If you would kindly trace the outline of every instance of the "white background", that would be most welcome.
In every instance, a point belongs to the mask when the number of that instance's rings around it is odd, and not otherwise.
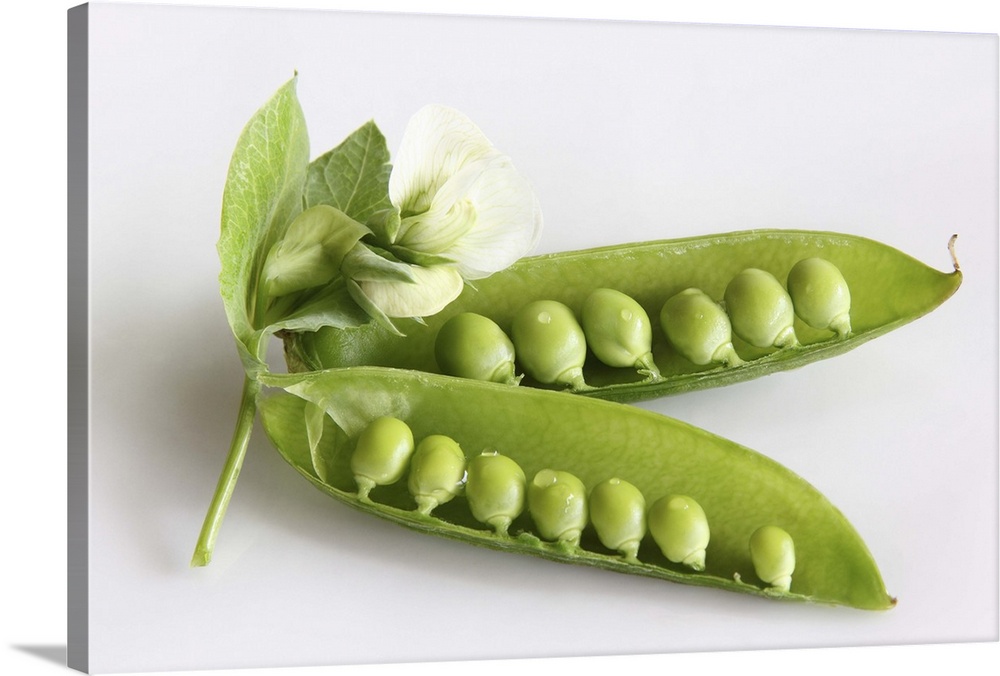
[[[273,14],[263,28],[213,23],[217,10],[197,10],[198,24],[183,26],[186,13],[151,9],[157,21],[118,21],[92,42],[92,284],[94,393],[92,667],[101,671],[702,650],[995,640],[997,636],[996,523],[996,51],[984,38],[634,26],[593,32],[593,52],[576,51],[573,32],[600,26],[544,22],[542,34],[502,55],[476,53],[469,61],[441,58],[447,68],[425,80],[418,58],[395,59],[384,45],[362,61],[386,78],[382,87],[351,80],[358,51],[343,52],[322,28],[323,14],[303,26]],[[240,374],[214,286],[218,202],[229,152],[244,121],[296,67],[315,155],[331,146],[368,117],[375,117],[394,148],[411,108],[434,96],[469,113],[533,181],[546,212],[545,251],[657,237],[769,226],[837,229],[880,238],[941,269],[949,266],[943,243],[956,230],[966,281],[959,293],[934,314],[839,359],[747,384],[650,405],[769,453],[813,482],[846,512],[868,542],[900,607],[880,614],[780,604],[502,555],[411,534],[333,505],[287,469],[258,435],[210,569],[192,572],[185,567],[230,434]],[[14,298],[8,354],[25,410],[13,414],[4,507],[8,517],[3,620],[12,672],[47,673],[58,667],[41,659],[65,641],[64,350],[60,146],[62,91],[48,107],[32,98],[40,81],[65,82],[58,59],[46,72],[32,49],[3,60],[21,64],[14,141],[27,152],[13,167],[41,192],[9,191],[17,239],[4,249],[14,274],[4,286]],[[665,19],[795,23],[779,15],[663,15]],[[657,19],[646,12],[547,11],[537,2],[532,14]],[[821,16],[803,24],[941,28],[882,18],[871,24]],[[661,44],[636,37],[609,51],[605,36],[626,30],[667,37]],[[622,660],[621,665],[693,665],[692,656]],[[519,73],[528,67],[554,78],[525,92]],[[64,8],[47,16],[48,30],[64,36]],[[802,657],[834,664],[844,650]],[[491,73],[484,82],[460,78],[478,67]],[[995,24],[965,24],[955,29],[996,32]],[[45,285],[38,288],[38,261],[49,261]],[[23,117],[42,123],[42,132],[27,133]],[[414,18],[413,25],[432,30],[441,23]],[[926,648],[901,654],[925,662]],[[428,41],[427,52],[442,54],[441,42]],[[875,651],[897,661],[900,649]],[[296,39],[267,41],[276,32]]]

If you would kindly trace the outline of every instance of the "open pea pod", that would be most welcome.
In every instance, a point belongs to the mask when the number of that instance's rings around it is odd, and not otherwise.
[[[343,503],[410,528],[499,550],[520,552],[558,561],[777,598],[845,605],[865,609],[885,609],[894,606],[868,548],[846,518],[810,484],[779,464],[751,450],[680,421],[637,408],[559,393],[380,367],[355,367],[297,374],[265,375],[261,379],[271,388],[260,402],[263,426],[282,456],[311,483]],[[373,488],[365,500],[360,498],[350,460],[362,432],[384,415],[406,422],[416,442],[433,435],[445,435],[457,442],[468,460],[488,450],[508,457],[520,466],[529,483],[541,469],[572,473],[589,490],[613,477],[635,485],[649,504],[666,495],[689,495],[703,507],[711,533],[701,572],[670,562],[648,533],[641,540],[635,559],[604,547],[589,523],[577,543],[542,540],[530,509],[516,517],[503,534],[472,517],[468,496],[461,494],[425,515],[407,489],[407,478]],[[788,592],[770,587],[756,575],[748,544],[754,531],[765,524],[783,528],[794,541],[797,563]],[[315,411],[323,412],[321,431]]]
[[[314,333],[285,333],[286,353],[292,370],[307,370],[360,365],[374,365],[441,373],[435,357],[435,340],[441,326],[454,315],[469,311],[489,317],[509,334],[517,311],[531,301],[550,298],[566,305],[578,316],[588,295],[597,288],[612,288],[634,298],[651,318],[653,358],[663,377],[653,381],[634,369],[605,366],[590,353],[582,370],[588,386],[581,394],[619,401],[637,401],[674,393],[740,382],[840,354],[932,311],[957,290],[963,278],[956,262],[952,271],[941,272],[889,246],[865,238],[834,233],[785,230],[758,230],[682,239],[613,246],[525,258],[509,268],[466,288],[462,295],[439,314],[421,321],[400,320],[403,337],[374,324],[348,330],[324,329]],[[737,365],[695,365],[671,347],[657,319],[666,300],[685,289],[699,288],[715,301],[722,301],[728,282],[748,267],[769,272],[783,284],[796,261],[819,256],[838,267],[851,292],[851,333],[844,338],[830,330],[811,328],[797,318],[793,322],[798,344],[780,349],[755,347],[735,336],[732,341],[742,361]],[[521,383],[540,386],[528,376]]]

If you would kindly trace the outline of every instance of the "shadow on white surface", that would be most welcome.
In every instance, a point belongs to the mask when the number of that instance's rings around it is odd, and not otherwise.
[[[13,645],[12,648],[52,663],[62,666],[66,666],[67,645],[45,645]]]

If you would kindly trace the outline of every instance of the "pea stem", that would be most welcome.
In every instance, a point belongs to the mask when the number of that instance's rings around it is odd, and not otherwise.
[[[207,566],[211,559],[216,539],[227,508],[233,494],[246,453],[253,427],[256,411],[256,399],[262,388],[261,383],[247,374],[244,379],[241,401],[236,425],[227,457],[199,536],[191,563],[192,566]]]
[[[635,365],[640,374],[646,376],[649,382],[660,382],[663,378],[657,366],[654,361],[652,353],[647,353],[636,361]]]

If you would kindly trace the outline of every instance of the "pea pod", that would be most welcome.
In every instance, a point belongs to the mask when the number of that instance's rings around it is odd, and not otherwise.
[[[861,237],[834,233],[785,230],[760,230],[608,247],[525,258],[469,288],[442,312],[421,322],[399,322],[405,336],[398,336],[373,323],[350,332],[326,329],[314,333],[286,334],[286,353],[293,371],[360,365],[375,365],[435,372],[434,341],[439,327],[456,313],[472,311],[487,316],[508,331],[518,310],[532,300],[549,299],[560,301],[579,316],[585,299],[597,288],[613,288],[635,299],[650,316],[658,316],[664,301],[688,287],[697,287],[713,298],[722,298],[729,281],[745,268],[758,268],[783,281],[798,260],[819,256],[838,267],[851,291],[851,335],[842,338],[830,330],[812,328],[796,317],[793,325],[800,344],[786,349],[756,348],[735,337],[733,346],[744,363],[727,367],[719,364],[696,365],[673,350],[657,322],[652,326],[652,356],[662,375],[660,379],[644,378],[633,369],[613,368],[589,358],[583,369],[586,396],[622,401],[636,401],[681,392],[734,383],[793,368],[846,352],[931,311],[956,292],[963,278],[955,262],[953,272],[940,272],[889,246]],[[526,377],[523,384],[547,387]]]
[[[309,373],[262,375],[262,382],[274,388],[259,402],[264,429],[283,457],[311,483],[343,503],[410,528],[499,550],[519,552],[558,561],[777,598],[846,605],[866,609],[886,609],[894,604],[867,547],[843,515],[811,485],[779,464],[744,447],[684,423],[643,409],[542,390],[378,367],[357,367]],[[671,493],[692,496],[710,517],[712,533],[702,573],[668,561],[650,537],[644,537],[634,560],[602,545],[592,525],[585,526],[578,547],[542,540],[527,511],[515,517],[505,535],[474,518],[465,499],[457,498],[439,506],[431,516],[420,513],[403,482],[380,487],[375,500],[359,500],[349,465],[353,441],[373,420],[390,415],[408,423],[417,439],[445,433],[472,456],[485,450],[511,458],[529,478],[553,466],[575,475],[589,492],[612,476],[635,486],[650,503]],[[792,592],[758,585],[747,543],[756,528],[779,522],[794,539],[798,564]],[[312,436],[328,470],[325,481],[315,471],[305,422],[307,401],[326,410],[322,434]]]

